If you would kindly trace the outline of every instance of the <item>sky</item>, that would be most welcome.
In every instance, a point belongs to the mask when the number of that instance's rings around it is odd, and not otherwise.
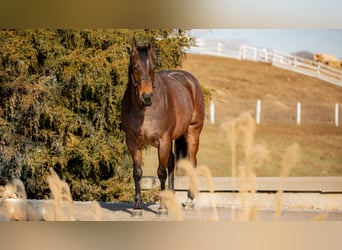
[[[258,47],[289,53],[295,53],[301,51],[308,51],[314,53],[322,53],[331,54],[338,58],[342,58],[342,29],[195,29],[190,32],[194,37],[206,40],[216,40],[231,43],[237,45],[243,44]]]

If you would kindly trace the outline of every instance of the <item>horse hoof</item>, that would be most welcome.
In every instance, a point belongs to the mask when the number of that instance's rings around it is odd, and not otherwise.
[[[157,214],[157,216],[162,217],[168,217],[168,210],[166,209],[159,208]]]
[[[187,202],[189,201],[182,203],[182,206],[184,210],[191,210],[189,209],[193,210],[195,205],[194,202]]]
[[[141,218],[142,216],[142,209],[133,209],[132,212],[131,217],[134,218]]]

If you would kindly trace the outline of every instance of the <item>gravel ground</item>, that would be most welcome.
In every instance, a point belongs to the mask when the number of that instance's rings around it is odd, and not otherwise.
[[[247,220],[270,221],[275,220],[275,214],[273,210],[262,209],[246,213],[250,215],[245,216],[245,211],[239,208],[225,207],[214,208],[206,206],[197,207],[188,210],[178,209],[178,215],[170,209],[169,216],[158,216],[158,212],[159,204],[156,203],[144,204],[142,217],[132,217],[133,203],[108,203],[86,202],[77,202],[60,204],[56,204],[52,201],[42,200],[30,200],[24,201],[16,199],[10,199],[1,202],[0,213],[0,220],[56,220],[79,221],[173,221],[177,220],[186,221],[232,221]],[[342,221],[342,210],[298,209],[284,209],[277,219],[280,221],[311,221],[315,220],[324,221]]]

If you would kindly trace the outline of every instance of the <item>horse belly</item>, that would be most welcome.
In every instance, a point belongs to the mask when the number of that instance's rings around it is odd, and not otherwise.
[[[191,123],[191,114],[182,113],[184,114],[176,119],[178,120],[175,121],[175,126],[173,130],[173,132],[171,136],[172,140],[176,140],[177,139],[181,136],[185,134],[186,134],[187,131],[189,126]]]

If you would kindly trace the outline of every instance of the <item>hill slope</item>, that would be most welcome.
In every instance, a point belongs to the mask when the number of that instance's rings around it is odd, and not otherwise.
[[[335,102],[342,101],[342,88],[332,85],[321,80],[278,68],[266,63],[247,61],[209,56],[197,55],[189,54],[183,65],[183,69],[187,70],[195,75],[203,86],[214,88],[218,93],[217,98],[221,98],[221,93],[224,94],[224,99],[256,99],[286,101],[319,102]]]

